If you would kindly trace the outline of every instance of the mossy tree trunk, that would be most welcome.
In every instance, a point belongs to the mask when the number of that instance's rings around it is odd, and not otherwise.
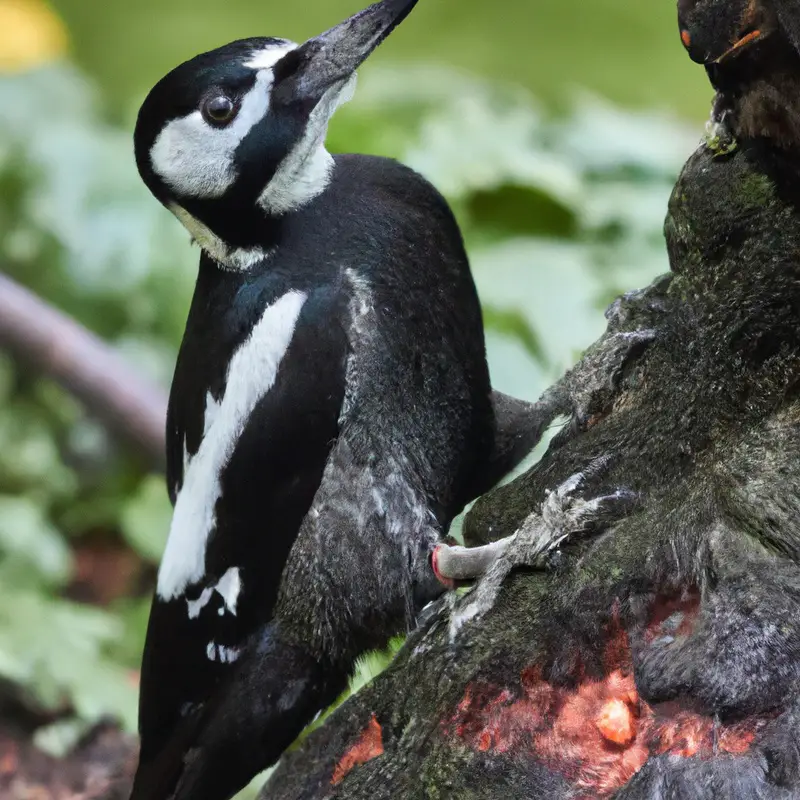
[[[675,187],[665,227],[672,272],[649,287],[618,302],[607,334],[653,327],[657,338],[637,361],[629,364],[605,412],[578,431],[558,436],[540,462],[524,476],[481,499],[464,525],[469,544],[511,535],[552,489],[602,455],[611,456],[610,465],[591,488],[592,495],[627,487],[641,495],[635,511],[599,535],[572,542],[556,571],[518,570],[508,579],[493,610],[455,630],[452,620],[462,600],[444,599],[413,634],[391,667],[341,708],[297,750],[286,756],[262,795],[269,799],[344,798],[653,797],[799,797],[800,665],[800,321],[800,173],[792,159],[758,147],[722,149],[710,142],[693,153]]]

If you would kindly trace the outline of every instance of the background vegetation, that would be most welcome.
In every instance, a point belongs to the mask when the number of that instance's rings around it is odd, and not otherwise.
[[[340,112],[328,139],[332,149],[379,153],[400,158],[432,179],[453,203],[463,227],[485,311],[489,358],[496,387],[532,399],[603,329],[602,309],[617,293],[643,285],[667,267],[661,230],[666,201],[678,170],[700,135],[677,116],[700,120],[710,94],[703,76],[685,58],[676,34],[673,1],[635,4],[625,0],[506,0],[488,4],[472,0],[423,0],[411,18],[363,70],[356,100]],[[135,368],[167,387],[193,284],[197,256],[183,231],[141,186],[131,156],[133,113],[150,85],[179,60],[238,36],[275,33],[299,39],[318,32],[356,9],[353,0],[313,0],[265,5],[254,0],[214,0],[60,0],[54,4],[67,24],[36,0],[0,1],[0,268],[116,345]],[[139,656],[155,570],[168,526],[169,508],[161,476],[149,474],[67,395],[0,353],[0,675],[43,720],[36,741],[51,752],[63,752],[87,725],[108,714],[133,729]]]

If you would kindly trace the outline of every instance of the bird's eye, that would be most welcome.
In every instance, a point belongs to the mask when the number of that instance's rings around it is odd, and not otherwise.
[[[214,126],[223,126],[231,122],[236,115],[238,108],[236,103],[228,97],[224,95],[216,95],[204,101],[201,107],[201,112],[205,120]]]

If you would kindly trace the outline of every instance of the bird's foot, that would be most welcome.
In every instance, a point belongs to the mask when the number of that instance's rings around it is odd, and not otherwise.
[[[585,470],[572,476],[554,490],[549,491],[539,510],[531,513],[513,535],[481,547],[468,548],[439,545],[434,551],[432,560],[438,579],[451,587],[470,579],[481,578],[474,590],[456,607],[452,615],[451,634],[455,634],[465,622],[480,617],[493,606],[505,579],[514,568],[522,566],[537,569],[549,569],[557,566],[561,556],[560,546],[576,535],[585,536],[602,532],[617,520],[629,514],[635,506],[638,498],[634,492],[620,489],[610,494],[585,499],[578,494],[591,481],[608,468],[610,458],[602,457],[592,462]]]
[[[474,547],[465,547],[457,545],[439,544],[432,550],[431,561],[435,576],[446,588],[453,589],[463,583],[471,581],[487,573],[491,565],[497,561],[514,539],[515,534],[482,546]]]
[[[608,322],[608,332],[634,331],[653,327],[658,321],[660,317],[668,311],[668,291],[673,279],[672,273],[667,273],[657,278],[648,286],[641,289],[628,291],[615,299],[607,308],[604,315]]]
[[[610,494],[596,496],[586,499],[578,494],[586,486],[606,472],[611,462],[611,456],[601,456],[593,461],[581,472],[574,474],[554,490],[548,490],[538,516],[541,521],[539,527],[544,535],[538,540],[539,551],[545,557],[556,550],[565,541],[576,534],[585,535],[602,531],[615,521],[630,513],[638,499],[638,495],[630,490],[619,489]],[[536,529],[536,514],[531,514],[523,525],[521,531],[529,524]]]

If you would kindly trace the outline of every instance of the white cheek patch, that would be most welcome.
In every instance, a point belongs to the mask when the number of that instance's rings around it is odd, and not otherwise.
[[[236,180],[237,174],[234,164],[235,151],[252,127],[265,117],[269,109],[270,93],[273,77],[270,69],[258,70],[254,86],[243,96],[239,111],[232,123],[220,129],[205,122],[199,109],[181,118],[171,120],[160,133],[150,151],[151,167],[176,194],[196,198],[214,198],[222,196]]]
[[[256,405],[273,387],[280,364],[291,342],[300,313],[307,298],[305,293],[292,290],[282,296],[266,309],[248,337],[233,356],[228,367],[224,393],[207,419],[206,432],[196,453],[188,458],[183,483],[176,500],[168,539],[158,576],[157,593],[162,600],[169,601],[183,594],[187,587],[203,578],[208,539],[216,523],[216,504],[222,493],[221,476]],[[237,570],[235,575],[227,573],[215,588],[222,596],[227,608],[234,614],[241,584]]]

